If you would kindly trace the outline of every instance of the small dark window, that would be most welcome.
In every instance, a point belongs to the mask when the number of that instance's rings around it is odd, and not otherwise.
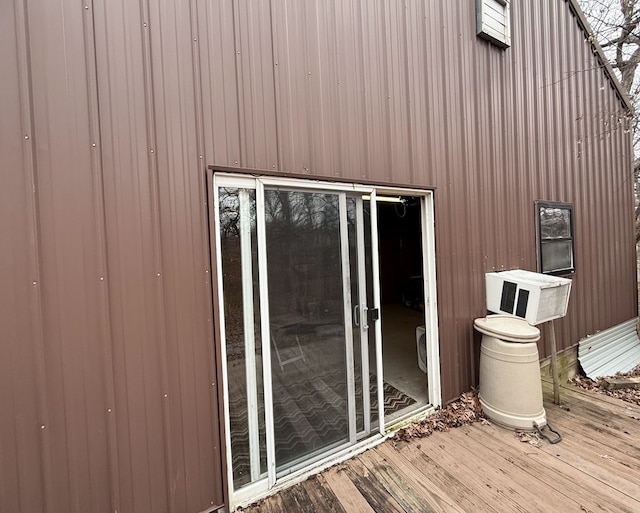
[[[536,216],[538,243],[538,271],[547,274],[567,274],[575,271],[574,246],[573,205],[565,203],[546,202],[538,201],[536,205]]]

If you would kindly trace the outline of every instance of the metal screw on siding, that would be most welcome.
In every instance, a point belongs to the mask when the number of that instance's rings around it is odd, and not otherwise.
[[[32,284],[32,285],[36,286],[37,285],[37,281],[33,281]]]
[[[89,8],[88,4],[87,6],[86,4],[84,7],[85,10],[88,10]]]
[[[238,162],[239,161],[235,160],[235,164],[238,164]]]
[[[96,147],[97,146],[96,143],[92,143],[92,147]]]
[[[112,409],[110,408],[106,411],[109,413],[113,412],[112,411]]]
[[[45,425],[41,425],[40,429],[43,430],[44,430],[46,426]]]
[[[274,168],[276,167],[275,164],[272,164],[272,168],[276,169]]]
[[[29,135],[25,135],[24,138],[25,140],[29,140]]]
[[[154,153],[154,149],[150,149],[150,153]]]
[[[104,281],[104,277],[102,275],[100,278],[100,281]]]
[[[143,23],[143,27],[147,28],[145,27],[147,27],[147,23]]]
[[[203,159],[203,155],[199,155],[199,159]]]
[[[161,275],[162,274],[158,272],[157,275],[157,277],[160,277]]]
[[[167,398],[168,396],[168,394],[164,394],[164,398]]]
[[[193,41],[196,42],[197,42],[197,38],[194,38]]]

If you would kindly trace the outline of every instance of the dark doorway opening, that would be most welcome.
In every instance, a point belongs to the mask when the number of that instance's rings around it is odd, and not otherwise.
[[[413,399],[413,403],[384,420],[386,424],[429,404],[428,381],[426,370],[426,351],[424,330],[425,320],[425,302],[423,272],[423,239],[421,218],[421,198],[409,196],[388,198],[378,197],[378,224],[382,322],[383,358],[384,381]]]

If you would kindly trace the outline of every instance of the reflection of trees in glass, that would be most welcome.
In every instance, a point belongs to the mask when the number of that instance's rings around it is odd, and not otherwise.
[[[334,194],[315,193],[295,191],[267,190],[265,194],[265,214],[266,222],[270,227],[285,226],[295,232],[320,229],[335,226],[339,223],[339,213],[338,196]]]
[[[224,292],[226,343],[228,357],[232,359],[244,355],[243,293],[242,284],[242,266],[240,232],[241,215],[240,200],[241,192],[246,195],[247,204],[245,214],[250,219],[252,260],[253,260],[252,272],[257,276],[256,223],[256,213],[255,190],[251,189],[219,188],[218,193],[218,204],[220,224],[222,267],[222,276]],[[258,297],[257,291],[254,291],[254,298]]]
[[[541,237],[542,239],[571,238],[571,221],[570,210],[556,207],[546,207],[544,206],[539,208]]]
[[[286,190],[265,190],[265,216],[267,240],[267,257],[269,273],[270,304],[274,314],[296,314],[304,316],[311,315],[311,305],[322,302],[324,310],[342,311],[336,306],[341,299],[341,284],[339,196],[335,194]],[[335,306],[328,307],[335,301]]]
[[[254,231],[256,226],[255,203],[255,189],[219,188],[219,206],[220,228],[223,238],[228,237],[239,237],[240,233],[240,201],[239,197],[240,191],[246,191],[248,195],[250,210],[251,231]]]

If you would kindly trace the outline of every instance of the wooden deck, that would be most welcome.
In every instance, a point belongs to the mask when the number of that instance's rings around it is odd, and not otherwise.
[[[512,431],[489,425],[474,424],[409,442],[386,442],[350,460],[245,509],[251,512],[434,512],[564,512],[640,512],[640,407],[567,385],[560,390],[564,408],[545,402],[548,422],[563,435],[563,441],[553,446],[544,441],[538,446],[519,440]],[[549,397],[545,383],[545,400]]]

